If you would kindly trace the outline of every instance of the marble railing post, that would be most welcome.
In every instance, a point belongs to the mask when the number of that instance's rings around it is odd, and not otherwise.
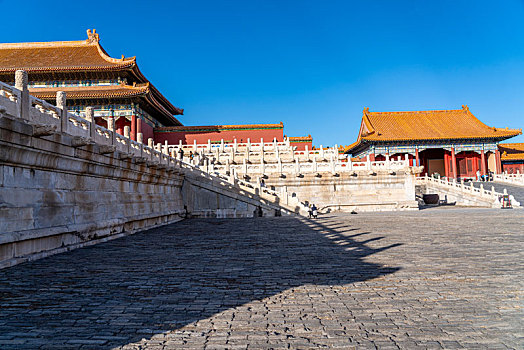
[[[115,121],[114,117],[109,117],[107,123],[108,121],[108,130],[112,131],[111,132],[111,144],[113,145],[115,144],[116,136],[115,125]]]
[[[56,94],[56,106],[61,109],[61,117],[60,115],[61,123],[61,131],[63,132],[67,132],[68,122],[68,113],[66,105],[66,93],[63,91],[57,91]]]
[[[131,130],[130,126],[124,126],[124,133],[126,148],[127,148],[126,151],[129,152],[130,150],[130,138],[131,134],[130,133]]]
[[[154,148],[154,142],[153,138],[148,138],[148,147],[152,148],[153,150]]]
[[[308,147],[306,144],[305,149],[306,160],[309,160],[309,152]]]
[[[137,142],[141,144],[143,143],[143,133],[139,132],[138,134],[137,132]]]
[[[211,152],[211,140],[209,139],[208,138],[207,147],[208,152]]]
[[[193,152],[195,153],[197,150],[197,143],[196,138],[193,143]]]
[[[22,70],[16,70],[15,75],[15,88],[21,91],[20,99],[18,109],[19,107],[19,115],[21,119],[28,120],[29,118],[29,102],[30,100],[28,88],[28,75],[26,71]]]
[[[89,126],[89,130],[90,138],[94,141],[96,134],[96,125],[94,117],[94,108],[92,107],[87,107],[86,110],[86,121],[87,119],[90,123]]]

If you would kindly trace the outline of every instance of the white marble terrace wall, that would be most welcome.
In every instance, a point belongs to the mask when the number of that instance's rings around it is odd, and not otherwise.
[[[27,73],[17,71],[15,88],[0,82],[0,268],[14,265],[21,262],[104,241],[142,230],[178,221],[186,216],[184,198],[189,201],[187,207],[197,216],[251,216],[258,203],[265,215],[274,215],[278,206],[239,189],[216,180],[212,175],[206,174],[206,178],[200,177],[164,151],[130,140],[128,128],[122,136],[113,131],[113,124],[106,129],[92,122],[92,109],[88,107],[86,119],[66,112],[64,93],[57,93],[57,107],[30,96],[27,90]],[[184,192],[182,197],[182,184],[187,176]],[[278,204],[275,195],[271,199]]]

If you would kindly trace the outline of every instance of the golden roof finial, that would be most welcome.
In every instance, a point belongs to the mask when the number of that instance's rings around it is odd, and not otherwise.
[[[364,108],[363,113],[364,114],[368,113],[369,111],[369,107],[365,107],[367,108]]]
[[[93,29],[91,32],[91,29],[87,29],[87,33],[88,39],[86,40],[90,43],[97,42],[99,42],[99,36],[97,32],[96,34],[96,29]]]

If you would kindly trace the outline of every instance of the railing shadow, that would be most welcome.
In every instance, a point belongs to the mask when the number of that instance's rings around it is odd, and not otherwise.
[[[0,336],[0,345],[11,334],[19,340],[28,339],[21,347],[39,342],[50,344],[89,344],[90,348],[108,349],[139,341],[157,334],[174,330],[234,307],[275,295],[291,288],[307,284],[324,285],[344,285],[375,278],[396,272],[399,268],[391,268],[364,261],[365,257],[399,245],[397,244],[375,248],[369,247],[369,242],[376,244],[382,237],[348,226],[340,227],[334,217],[316,221],[293,217],[276,218],[228,219],[194,219],[128,236],[117,240],[0,270]],[[367,239],[358,242],[357,237]]]

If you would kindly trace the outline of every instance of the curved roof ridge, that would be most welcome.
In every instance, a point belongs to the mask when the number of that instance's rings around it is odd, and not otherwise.
[[[40,42],[33,42],[11,43],[0,43],[0,49],[24,48],[35,47],[35,48],[54,47],[68,47],[85,45],[89,44],[87,38],[86,40],[72,41],[62,41]]]
[[[423,114],[421,113],[426,113],[445,112],[458,112],[464,110],[462,109],[457,109],[437,110],[424,110],[404,111],[386,111],[378,112],[380,111],[370,112],[368,108],[368,113],[373,114],[385,114],[385,113],[389,114],[393,114],[412,113],[416,114],[418,113]]]

